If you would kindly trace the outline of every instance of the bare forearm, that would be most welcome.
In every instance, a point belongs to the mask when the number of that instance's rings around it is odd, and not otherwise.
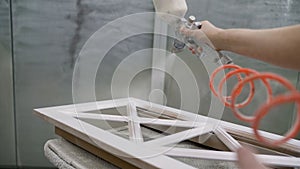
[[[295,25],[297,26],[292,26],[273,29],[256,30],[242,29],[233,29],[221,30],[218,34],[217,42],[214,42],[220,50],[227,50],[254,58],[274,64],[280,66],[288,68],[296,69],[300,70],[300,25]]]

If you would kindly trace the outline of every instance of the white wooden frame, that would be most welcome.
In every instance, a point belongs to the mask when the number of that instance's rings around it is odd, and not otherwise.
[[[208,121],[208,117],[203,116],[172,108],[156,104],[133,98],[121,99],[63,106],[44,108],[34,110],[35,114],[41,117],[48,122],[65,131],[72,134],[81,139],[106,151],[114,154],[131,164],[141,168],[195,168],[168,156],[181,157],[189,157],[201,159],[232,161],[237,161],[235,152],[229,152],[206,150],[179,148],[170,147],[167,145],[176,143],[205,134],[210,132],[214,132],[217,136],[230,150],[234,151],[241,146],[239,142],[232,137],[229,133],[248,139],[253,139],[253,130],[247,127],[227,122],[221,121],[219,126],[213,131],[204,126],[208,125],[202,122]],[[150,124],[169,125],[181,127],[192,127],[190,129],[163,137],[144,142],[141,131],[140,124]],[[128,140],[85,122],[79,119],[96,119],[109,121],[128,122],[130,140]],[[300,158],[296,157],[279,156],[271,155],[256,155],[257,158],[267,165],[283,167],[300,167]],[[92,111],[110,108],[120,107],[127,106],[127,116],[86,113],[88,111]],[[170,119],[165,119],[138,117],[136,107],[148,110],[155,118],[155,113],[170,117]],[[300,141],[292,139],[279,148],[300,153]],[[261,131],[262,135],[267,139],[273,140],[281,138],[281,136],[266,132]],[[149,158],[141,158],[141,156],[158,154]]]

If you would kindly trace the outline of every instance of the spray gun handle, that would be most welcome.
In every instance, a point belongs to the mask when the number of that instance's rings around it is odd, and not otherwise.
[[[202,51],[197,49],[198,48],[202,48],[190,37],[183,37],[183,42],[176,39],[173,42],[173,47],[171,51],[171,52],[176,53],[182,52],[186,45],[190,48],[192,48],[196,51],[195,54],[199,59],[203,56]],[[187,28],[193,30],[197,29],[201,29],[202,26],[201,22],[196,22],[196,17],[194,16],[189,16],[188,20],[182,19],[178,24],[178,29],[183,25]],[[218,57],[215,62],[220,65],[230,64],[233,63],[232,59],[228,56],[218,51],[217,50],[218,56]],[[212,47],[208,45],[210,48]]]

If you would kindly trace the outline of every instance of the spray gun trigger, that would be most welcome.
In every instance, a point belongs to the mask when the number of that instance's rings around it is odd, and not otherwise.
[[[203,28],[202,27],[202,23],[200,22],[195,22],[194,25],[199,29]]]

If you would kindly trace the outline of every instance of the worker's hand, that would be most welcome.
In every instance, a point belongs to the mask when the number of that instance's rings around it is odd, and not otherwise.
[[[201,29],[197,30],[192,30],[185,28],[184,27],[180,29],[180,32],[186,36],[192,37],[199,41],[207,43],[211,46],[217,50],[222,50],[220,42],[220,34],[224,30],[216,27],[208,21],[203,21],[201,22],[202,26]]]
[[[237,150],[238,161],[238,165],[240,169],[268,169],[263,165],[255,158],[254,154],[250,152],[250,151],[245,148],[242,147]]]

